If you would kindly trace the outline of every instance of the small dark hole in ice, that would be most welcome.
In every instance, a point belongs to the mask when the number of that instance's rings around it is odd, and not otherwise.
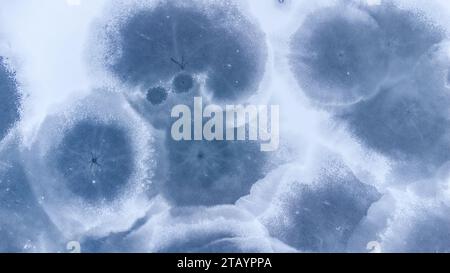
[[[176,93],[183,93],[187,92],[193,87],[194,81],[191,75],[187,74],[180,74],[176,76],[173,82],[173,86]]]
[[[166,100],[168,95],[166,90],[162,87],[155,87],[149,89],[146,97],[148,101],[154,105],[158,105],[165,101]]]

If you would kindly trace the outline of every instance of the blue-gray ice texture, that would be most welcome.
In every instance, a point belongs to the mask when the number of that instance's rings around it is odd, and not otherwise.
[[[73,2],[46,0],[38,4],[26,0],[0,1],[0,252],[70,252],[69,242],[79,242],[82,252],[370,252],[373,244],[382,252],[450,252],[450,44],[448,37],[450,6],[442,1],[305,1],[252,0],[184,1],[149,0],[115,1],[101,0]],[[259,141],[174,141],[170,135],[172,106],[179,104],[192,105],[194,96],[203,96],[203,104],[280,104],[280,150],[261,153]]]

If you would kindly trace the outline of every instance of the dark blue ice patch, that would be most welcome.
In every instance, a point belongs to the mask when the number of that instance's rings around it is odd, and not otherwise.
[[[443,109],[436,109],[436,111],[440,113],[445,112],[445,108],[447,108],[450,103],[449,81],[450,73],[449,75],[450,57],[447,50],[449,45],[446,42],[441,44],[437,44],[433,46],[424,54],[417,61],[413,71],[414,84],[416,89],[420,90],[424,100],[434,100],[442,103]]]
[[[413,253],[446,253],[450,252],[450,233],[448,232],[450,229],[450,224],[448,219],[435,219],[431,221],[424,221],[414,226],[414,230],[409,234],[409,237],[405,247],[402,251]]]
[[[356,102],[360,99],[367,99],[377,92],[379,87],[384,81],[395,82],[400,78],[411,75],[420,57],[424,54],[434,45],[444,40],[445,36],[443,31],[424,16],[415,12],[401,9],[392,4],[384,3],[380,5],[351,8],[346,5],[321,9],[308,16],[301,28],[294,35],[291,42],[291,67],[297,79],[307,96],[320,103],[330,104]]]
[[[174,78],[173,83],[173,88],[176,93],[183,93],[188,92],[193,88],[194,84],[194,80],[191,75],[183,73],[181,73]]]
[[[375,93],[379,83],[385,77],[388,66],[388,55],[383,49],[382,44],[383,34],[374,20],[367,14],[360,10],[341,7],[324,8],[309,15],[303,24],[291,39],[290,65],[294,74],[307,96],[320,103],[327,104],[343,104],[355,102],[362,98],[368,97]]]
[[[266,158],[266,154],[260,151],[260,146],[258,142],[246,141],[174,141],[169,134],[166,141],[166,145],[168,152],[168,177],[163,190],[167,198],[176,204],[182,206],[232,204],[241,197],[249,193],[251,187],[255,182],[264,177]]]
[[[165,88],[161,87],[153,87],[155,88],[150,88],[147,92],[147,93],[146,97],[149,102],[154,105],[158,105],[165,101],[167,99],[168,95],[167,91]]]
[[[269,220],[268,227],[271,235],[300,250],[318,252],[342,252],[346,247],[347,242],[358,224],[367,213],[370,206],[379,199],[380,195],[374,187],[365,184],[360,181],[351,173],[341,174],[348,171],[344,169],[336,172],[324,170],[312,185],[295,183],[290,189],[288,196],[281,200],[281,214]]]
[[[212,51],[210,60],[211,68],[210,73],[208,76],[207,85],[213,93],[214,98],[224,101],[231,100],[235,100],[245,95],[249,95],[250,91],[255,91],[261,80],[264,67],[264,62],[260,61],[265,58],[261,57],[263,50],[260,48],[263,47],[264,41],[261,37],[253,36],[254,41],[250,41],[245,36],[234,33],[232,37],[227,37],[225,41],[216,43]],[[244,29],[251,28],[249,24],[240,26]]]
[[[380,5],[374,5],[364,8],[376,21],[383,34],[383,48],[389,55],[390,59],[390,72],[399,75],[411,72],[418,59],[434,45],[440,42],[445,38],[444,31],[423,15],[415,11],[401,9],[393,4],[386,2]]]
[[[450,219],[448,218],[448,214],[444,216],[435,215],[431,212],[423,218],[412,224],[412,227],[405,240],[403,245],[401,245],[399,251],[413,253],[450,253]]]
[[[0,140],[4,137],[11,128],[15,122],[19,120],[20,116],[19,105],[19,99],[20,97],[18,93],[16,82],[14,78],[14,74],[10,73],[4,65],[2,56],[0,58],[0,122]]]
[[[17,211],[30,209],[30,207],[36,205],[35,198],[33,195],[22,165],[20,165],[17,159],[17,155],[10,154],[10,159],[4,153],[5,158],[0,163],[0,207],[3,209],[9,209]]]
[[[336,116],[346,121],[351,132],[363,143],[379,152],[399,160],[419,160],[425,164],[439,165],[448,160],[450,151],[449,142],[446,136],[450,123],[444,112],[445,106],[445,101],[424,90],[417,90],[417,84],[411,84],[404,86],[400,85],[380,91],[373,99],[359,103],[341,113]]]
[[[449,159],[450,145],[449,130],[450,120],[446,110],[450,104],[450,98],[446,81],[449,62],[443,51],[439,42],[444,38],[442,31],[420,15],[409,11],[403,10],[389,4],[373,7],[367,7],[367,11],[372,15],[383,32],[384,50],[389,53],[390,63],[390,75],[392,79],[381,86],[377,94],[345,109],[337,112],[336,117],[345,121],[348,125],[350,131],[363,143],[381,153],[411,166],[419,165],[421,173],[431,173],[443,163]]]
[[[193,75],[197,73],[207,73],[206,83],[211,89],[214,98],[222,100],[233,100],[250,95],[256,90],[262,78],[266,56],[266,51],[264,35],[251,23],[239,15],[239,28],[224,23],[229,18],[229,13],[238,14],[238,10],[220,11],[209,10],[208,15],[203,11],[187,7],[180,7],[173,4],[161,4],[150,10],[141,11],[133,15],[121,26],[119,32],[121,45],[112,45],[113,48],[119,47],[122,51],[118,60],[108,68],[123,81],[133,85],[146,86],[151,86],[160,81],[169,81],[181,71]],[[111,36],[111,41],[118,40]]]
[[[81,121],[72,128],[68,130],[61,143],[55,150],[51,157],[57,170],[64,178],[70,191],[90,202],[107,201],[112,201],[127,184],[134,168],[133,153],[130,141],[124,129],[113,125],[97,123],[92,121]]]
[[[34,196],[27,179],[23,167],[16,162],[5,170],[0,172],[0,252],[31,252],[36,251],[35,247],[41,246],[42,240],[51,236],[53,243],[60,238],[58,233],[48,217],[38,203],[38,197]]]
[[[40,196],[35,196],[32,190],[24,168],[18,154],[18,147],[14,144],[0,152],[0,248],[0,252],[29,252],[36,251],[35,247],[41,244],[42,240],[51,238],[53,243],[60,239],[59,234],[38,202],[43,201]]]

